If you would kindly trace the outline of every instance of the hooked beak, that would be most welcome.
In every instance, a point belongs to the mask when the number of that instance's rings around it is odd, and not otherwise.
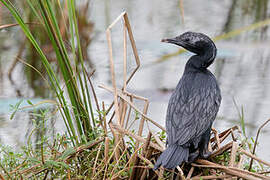
[[[183,47],[183,48],[196,54],[200,54],[200,49],[199,49],[191,44],[182,40],[178,38],[170,38],[166,39],[162,39],[161,42],[164,42],[173,44]]]
[[[170,38],[168,39],[162,39],[161,42],[164,42],[178,45],[179,46],[185,47],[186,44],[182,41],[178,39],[174,38]]]

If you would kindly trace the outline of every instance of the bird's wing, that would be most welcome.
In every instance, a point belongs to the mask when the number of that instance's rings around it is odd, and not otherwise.
[[[187,83],[181,82],[178,85],[170,100],[168,107],[166,121],[166,126],[168,137],[168,144],[176,144],[182,145],[194,138],[198,137],[204,133],[209,127],[213,122],[215,118],[218,111],[221,100],[220,92],[215,79],[210,78],[196,78],[192,80],[192,84],[187,86]]]

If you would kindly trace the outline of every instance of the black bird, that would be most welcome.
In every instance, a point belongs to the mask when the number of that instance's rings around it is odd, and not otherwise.
[[[207,69],[213,62],[216,56],[217,49],[212,40],[207,36],[205,34],[193,32],[186,32],[181,35],[171,39],[163,39],[162,42],[172,43],[182,47],[189,51],[196,53],[187,61],[183,75],[172,95],[170,98],[167,110],[166,122],[167,144],[167,149],[160,155],[153,169],[158,169],[161,165],[165,168],[172,169],[184,162],[193,162],[197,157],[208,158],[211,153],[208,150],[208,146],[212,124],[216,117],[221,101],[221,93],[216,79],[212,73]]]

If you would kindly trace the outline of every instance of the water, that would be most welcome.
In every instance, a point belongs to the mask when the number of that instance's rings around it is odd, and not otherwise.
[[[178,1],[166,1],[158,0],[154,2],[138,0],[134,1],[120,0],[116,1],[94,0],[91,3],[91,10],[89,17],[95,25],[92,44],[89,49],[92,62],[96,68],[95,83],[110,84],[110,74],[108,64],[108,52],[105,31],[107,27],[123,10],[127,10],[141,61],[141,67],[130,83],[128,88],[131,92],[148,98],[150,102],[148,115],[161,124],[165,124],[165,117],[168,100],[172,91],[183,73],[184,66],[191,53],[185,53],[162,62],[156,63],[163,55],[177,51],[178,47],[160,42],[161,38],[173,37],[189,30],[202,32],[214,37],[221,34],[253,23],[268,17],[269,12],[268,1],[261,2],[257,1],[246,3],[246,1],[211,1],[207,3],[203,0],[194,0],[184,1],[184,25],[181,20]],[[259,126],[270,117],[270,75],[269,70],[270,66],[269,35],[268,27],[247,32],[229,39],[216,42],[218,50],[217,59],[210,69],[218,79],[223,97],[218,117],[213,127],[221,131],[235,125],[239,125],[239,115],[234,100],[239,108],[243,107],[247,136],[254,137]],[[34,98],[34,90],[30,88],[25,79],[21,65],[16,66],[13,76],[16,81],[15,85],[11,84],[6,76],[7,70],[4,66],[11,66],[12,53],[1,51],[1,67],[3,75],[0,82],[0,101],[7,105],[15,102],[10,100],[16,98],[16,93],[19,89],[24,97]],[[13,145],[24,143],[27,133],[32,127],[26,112],[17,115],[13,121],[8,120],[11,113],[6,109],[0,112],[0,143]],[[120,22],[113,30],[113,47],[117,70],[117,76],[121,77],[122,53],[122,27]],[[269,124],[260,136],[260,144],[258,148],[258,155],[270,161],[270,143],[267,139],[269,135]],[[135,66],[130,46],[128,50],[129,64],[129,72]],[[110,94],[98,88],[99,97],[109,102]],[[56,121],[52,128],[55,132],[59,132],[63,126],[60,121]],[[12,48],[17,42],[7,42],[12,52],[17,51]],[[13,38],[18,29],[12,29],[9,38]],[[16,132],[16,128],[21,130]],[[255,6],[258,8],[250,8]]]

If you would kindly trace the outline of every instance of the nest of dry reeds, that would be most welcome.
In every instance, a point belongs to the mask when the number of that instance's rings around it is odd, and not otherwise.
[[[111,131],[115,140],[115,160],[118,161],[122,153],[127,147],[130,138],[136,140],[134,148],[131,154],[129,154],[130,158],[126,165],[132,170],[129,179],[151,179],[162,178],[199,179],[230,179],[234,178],[253,179],[270,179],[266,174],[269,172],[251,171],[253,160],[270,168],[270,164],[254,155],[257,142],[257,137],[253,153],[246,151],[246,142],[242,138],[238,139],[241,135],[239,128],[235,126],[220,133],[216,130],[212,129],[212,137],[209,144],[209,150],[213,152],[208,160],[203,159],[199,159],[195,162],[190,164],[185,164],[173,171],[166,170],[162,168],[156,171],[151,170],[158,156],[165,148],[164,128],[156,122],[147,116],[147,111],[149,103],[146,98],[130,93],[126,89],[128,83],[139,67],[140,62],[128,17],[125,11],[111,24],[107,30],[107,36],[110,55],[111,74],[113,87],[111,88],[102,85],[100,87],[109,91],[114,95],[114,100],[109,109],[114,105],[114,111],[108,123]],[[120,90],[116,86],[114,67],[114,61],[112,51],[111,29],[121,19],[123,20],[124,42],[124,81],[123,86]],[[127,33],[128,31],[128,35],[136,62],[137,66],[131,74],[127,79],[126,67],[127,61],[126,53],[127,49]],[[141,116],[137,127],[131,131],[128,127],[130,116],[132,110],[136,112]],[[135,99],[144,102],[143,110],[138,109],[134,102]],[[162,133],[156,133],[150,128],[150,124],[159,128]],[[143,137],[143,132],[148,137]],[[112,117],[115,117],[114,122]],[[247,167],[247,162],[250,162]]]

